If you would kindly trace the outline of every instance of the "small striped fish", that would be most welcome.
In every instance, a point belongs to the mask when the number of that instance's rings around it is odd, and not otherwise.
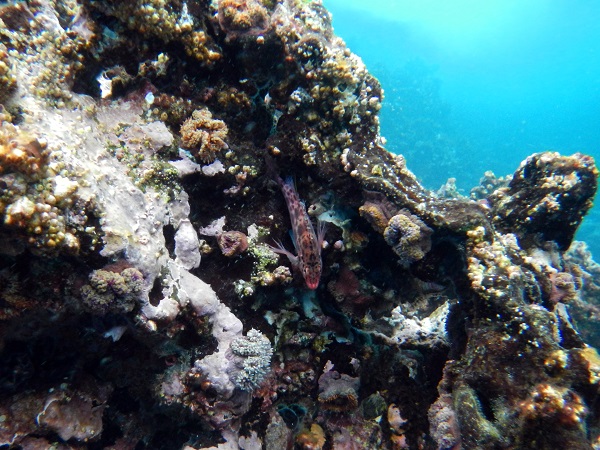
[[[316,234],[312,223],[306,211],[305,205],[300,199],[294,185],[293,180],[289,177],[284,181],[275,173],[272,175],[277,182],[285,198],[289,213],[292,227],[292,237],[297,254],[295,255],[285,249],[280,242],[276,242],[277,247],[271,247],[273,251],[287,256],[294,267],[300,270],[304,278],[307,287],[312,290],[318,288],[322,270],[322,263],[321,252],[325,230],[323,221],[318,223],[318,230]]]

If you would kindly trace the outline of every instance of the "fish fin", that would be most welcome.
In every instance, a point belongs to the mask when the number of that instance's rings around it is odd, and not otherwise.
[[[291,229],[290,228],[289,233],[290,237],[292,241],[294,248],[295,251],[298,252],[296,236],[293,230]]]
[[[296,267],[298,266],[298,257],[287,250],[279,240],[272,240],[275,244],[275,246],[270,245],[266,244],[273,252],[287,256],[293,266]]]
[[[285,184],[289,186],[297,193],[296,184],[295,179],[291,176],[286,176],[285,181],[284,179]]]
[[[320,249],[322,249],[322,246],[324,241],[325,235],[327,228],[327,222],[323,221],[322,221],[317,218],[317,240],[319,248]]]

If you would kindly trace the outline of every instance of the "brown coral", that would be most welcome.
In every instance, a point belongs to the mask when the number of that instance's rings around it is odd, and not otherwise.
[[[535,387],[530,394],[529,398],[521,403],[521,417],[527,421],[542,421],[545,423],[553,423],[565,427],[571,427],[576,428],[583,427],[584,419],[587,414],[587,409],[581,397],[574,392],[566,388],[551,385],[551,384],[542,383]]]
[[[393,249],[400,259],[400,263],[407,266],[413,262],[421,260],[431,248],[431,236],[433,232],[425,223],[416,216],[411,214],[406,210],[401,210],[398,214],[391,218],[386,229],[384,231],[384,237],[386,241]]]
[[[58,392],[47,399],[43,411],[39,413],[36,419],[39,425],[46,427],[57,433],[65,441],[72,439],[85,442],[99,436],[102,432],[103,428],[102,415],[106,405],[102,404],[98,405],[96,399],[92,398],[86,393],[77,393],[74,397],[63,392]]]
[[[498,177],[491,171],[486,171],[483,177],[480,178],[479,185],[472,188],[470,192],[470,198],[474,200],[484,200],[496,190],[508,186],[513,176],[502,177]]]
[[[181,127],[180,131],[181,135],[181,144],[183,148],[191,150],[196,158],[205,163],[209,163],[214,161],[218,152],[229,147],[225,141],[228,131],[225,122],[212,118],[212,113],[206,108],[204,108],[193,112],[191,117],[186,120]]]
[[[256,36],[266,32],[270,25],[270,20],[268,11],[259,1],[253,0],[220,0],[218,8],[218,18],[221,29],[225,31],[228,39],[235,38],[242,36]]]
[[[217,241],[220,249],[224,256],[231,257],[237,256],[247,250],[248,246],[248,241],[247,237],[244,233],[237,231],[227,231],[217,235]]]
[[[0,101],[4,98],[6,94],[13,90],[16,85],[16,78],[14,74],[11,70],[8,52],[7,53],[7,48],[4,44],[0,43]]]
[[[526,248],[538,241],[555,241],[561,250],[566,250],[570,246],[578,226],[591,206],[597,187],[598,170],[592,157],[577,153],[571,156],[564,156],[551,152],[543,152],[531,156],[523,162],[506,188],[497,189],[489,199],[493,206],[493,218],[496,228],[505,233],[514,233],[519,239],[521,248]]]
[[[305,428],[296,436],[295,440],[297,445],[303,450],[320,450],[324,447],[326,440],[324,431],[320,425],[313,423],[309,429]]]
[[[318,381],[319,389],[318,400],[322,408],[337,413],[352,411],[358,407],[358,390],[360,382],[359,378],[355,378],[345,374],[341,374],[333,369],[333,365],[329,361]]]
[[[9,123],[3,122],[0,128],[0,174],[15,171],[28,174],[32,174],[39,171],[41,165],[45,162],[46,156],[44,152],[46,145],[27,133],[18,131],[16,127]]]
[[[28,244],[34,248],[47,250],[60,248],[75,253],[79,250],[79,241],[75,234],[76,230],[67,225],[67,216],[76,199],[75,194],[78,188],[78,183],[62,175],[57,175],[48,163],[48,152],[44,141],[7,122],[0,122],[0,221],[20,239],[26,238]],[[81,216],[82,224],[88,219]]]
[[[578,294],[579,292],[576,286],[574,277],[570,273],[564,272],[560,272],[556,273],[552,273],[549,277],[552,285],[549,301],[553,304],[560,303],[558,302],[567,303],[578,298]]]
[[[361,217],[368,221],[375,231],[381,234],[383,234],[387,226],[388,222],[391,217],[388,216],[385,211],[376,204],[372,202],[366,201],[363,205],[359,207],[359,213]]]

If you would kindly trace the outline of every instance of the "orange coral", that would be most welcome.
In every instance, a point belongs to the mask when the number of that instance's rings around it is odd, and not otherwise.
[[[372,202],[364,202],[366,203],[359,207],[359,214],[370,223],[374,230],[383,235],[384,232],[388,224],[390,217],[388,217],[382,209],[378,207],[379,206]]]
[[[229,147],[225,141],[228,131],[226,124],[222,120],[213,119],[211,112],[206,108],[204,108],[193,112],[191,117],[186,120],[181,127],[180,131],[181,135],[181,143],[182,147],[193,151],[195,157],[205,163],[209,163],[214,161],[218,152]]]
[[[548,423],[553,423],[568,427],[582,427],[587,413],[587,409],[580,396],[567,388],[555,386],[543,383],[536,386],[528,398],[520,404],[521,416],[526,420],[539,420]]]
[[[45,148],[45,144],[39,142],[35,137],[31,136],[26,133],[17,131],[16,127],[8,123],[3,123],[0,130],[0,173],[17,171],[22,173],[31,174],[37,172],[44,161],[45,163],[45,155],[43,151]]]
[[[323,431],[322,427],[315,423],[311,425],[310,429],[304,428],[296,437],[296,443],[301,449],[306,450],[321,450],[325,444],[326,440],[324,431]]]

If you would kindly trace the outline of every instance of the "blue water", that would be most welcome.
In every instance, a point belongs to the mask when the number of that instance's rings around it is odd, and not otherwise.
[[[565,154],[580,152],[593,155],[600,164],[600,1],[589,0],[322,0],[332,14],[336,34],[342,37],[352,51],[362,57],[368,68],[382,83],[385,95],[381,116],[381,133],[387,140],[386,149],[406,156],[409,167],[428,188],[438,188],[450,177],[455,177],[459,188],[466,196],[487,169],[499,176],[513,173],[523,159],[535,152],[553,150]],[[587,242],[597,259],[600,252],[600,207],[593,208],[580,229],[577,238]]]

